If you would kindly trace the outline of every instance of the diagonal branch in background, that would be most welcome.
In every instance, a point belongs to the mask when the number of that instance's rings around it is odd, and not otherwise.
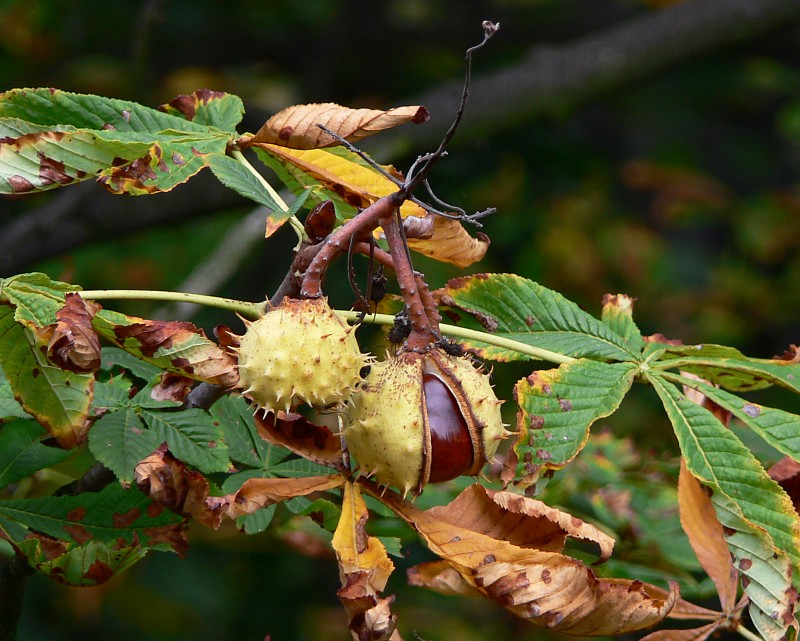
[[[686,0],[657,12],[649,12],[619,25],[589,35],[577,41],[555,45],[534,45],[517,64],[473,78],[469,106],[461,125],[459,140],[468,140],[471,134],[485,134],[512,127],[538,116],[581,103],[637,81],[644,77],[732,45],[762,37],[769,32],[793,23],[800,27],[800,3],[796,0]],[[458,108],[460,81],[454,80],[414,97],[408,104],[424,104],[432,116],[425,127],[410,130],[386,132],[379,141],[365,141],[364,148],[377,157],[392,156],[396,149],[424,148],[438,142],[451,114]]]
[[[800,3],[796,0],[688,0],[654,13],[648,12],[635,19],[566,44],[532,47],[518,64],[473,78],[469,108],[460,126],[461,140],[469,139],[471,134],[485,134],[514,126],[560,107],[578,104],[630,84],[646,76],[728,46],[759,38],[783,26],[800,24]],[[47,204],[0,228],[0,237],[4,250],[0,256],[0,275],[23,271],[33,262],[67,251],[86,243],[169,222],[184,220],[238,204],[242,200],[204,174],[179,189],[144,203],[137,198],[124,199],[107,194],[90,184],[76,185],[59,193]],[[461,83],[459,79],[413,98],[407,104],[425,104],[433,116],[427,126],[399,133],[385,132],[380,140],[364,147],[378,158],[397,156],[397,149],[423,149],[439,142],[459,104]]]

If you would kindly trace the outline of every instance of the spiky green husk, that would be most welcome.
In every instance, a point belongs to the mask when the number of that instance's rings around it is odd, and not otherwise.
[[[360,381],[360,370],[370,358],[360,352],[353,330],[336,315],[324,299],[312,300],[285,299],[280,305],[255,322],[249,323],[238,348],[241,392],[262,408],[270,411],[281,410],[287,411],[302,403],[322,407],[346,401]]]
[[[404,494],[421,492],[431,472],[425,467],[431,456],[425,452],[427,415],[424,408],[423,373],[434,373],[447,384],[457,400],[465,419],[473,428],[474,466],[467,474],[477,474],[486,462],[492,460],[502,439],[509,435],[502,422],[500,408],[501,402],[496,398],[487,375],[474,367],[468,359],[448,356],[438,349],[426,354],[402,353],[395,357],[372,365],[370,373],[347,405],[347,428],[344,433],[346,442],[361,471],[383,484],[399,488]]]

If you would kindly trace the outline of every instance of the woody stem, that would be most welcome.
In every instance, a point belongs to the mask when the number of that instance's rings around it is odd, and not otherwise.
[[[433,326],[421,297],[416,274],[413,270],[408,257],[406,244],[400,230],[400,224],[394,212],[381,218],[379,222],[384,231],[391,255],[397,282],[409,311],[409,317],[412,329],[407,341],[407,347],[413,351],[421,351],[427,348],[438,333],[438,319],[434,319],[436,326]]]

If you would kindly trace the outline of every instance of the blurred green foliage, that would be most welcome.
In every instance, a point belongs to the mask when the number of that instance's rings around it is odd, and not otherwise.
[[[472,212],[496,205],[499,212],[483,228],[493,241],[486,259],[470,271],[509,271],[537,280],[598,315],[603,294],[621,292],[637,297],[635,316],[643,331],[694,342],[729,343],[754,356],[769,357],[800,341],[800,179],[800,42],[796,25],[759,40],[701,57],[592,100],[478,136],[455,139],[450,156],[431,177],[439,196]],[[515,62],[533,45],[572,40],[669,3],[628,0],[389,0],[385,2],[310,0],[304,2],[111,0],[4,0],[0,5],[0,88],[47,86],[137,100],[152,106],[202,87],[237,93],[249,109],[244,128],[254,131],[273,111],[298,102],[337,101],[350,106],[391,106],[462,74],[463,50],[478,40],[481,19],[499,20],[502,32],[476,57],[475,74],[486,74]],[[195,528],[189,558],[154,555],[105,587],[69,589],[35,576],[22,622],[21,639],[113,638],[122,641],[258,639],[348,639],[344,615],[334,595],[339,584],[334,561],[300,556],[270,532],[246,538],[231,530],[215,533]],[[630,434],[640,451],[604,435],[544,489],[545,498],[612,528],[622,541],[615,571],[640,571],[648,563],[685,579],[697,595],[708,594],[692,575],[697,568],[677,530],[670,484],[675,478],[672,437],[649,392],[635,394],[609,422],[617,434]],[[176,288],[249,207],[245,203],[233,210],[98,243],[25,267],[90,288]],[[531,638],[541,632],[486,603],[447,598],[404,586],[403,568],[429,556],[414,544],[386,591],[400,596],[394,608],[406,636],[412,625],[424,639],[477,639]],[[261,246],[219,294],[258,301],[280,284],[294,238],[284,230]],[[0,228],[44,202],[53,194],[0,203]],[[528,363],[494,368],[501,397],[532,368]],[[332,273],[327,291],[338,306],[348,306],[353,300],[343,271]],[[459,271],[420,259],[417,264],[436,288]],[[236,325],[235,319],[206,311],[194,320],[208,328],[219,322]],[[426,149],[413,149],[408,157],[390,158],[401,170]],[[118,310],[147,316],[155,307],[118,305]],[[410,536],[383,523],[387,536]],[[654,554],[647,560],[636,556],[650,545]]]

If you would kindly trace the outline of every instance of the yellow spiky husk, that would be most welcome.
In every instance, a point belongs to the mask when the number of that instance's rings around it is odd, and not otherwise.
[[[360,382],[360,370],[370,358],[361,353],[353,330],[333,312],[325,299],[307,300],[284,299],[281,304],[256,321],[250,323],[238,346],[240,385],[241,392],[260,407],[269,411],[282,410],[287,411],[303,402],[321,408],[346,401]]]

